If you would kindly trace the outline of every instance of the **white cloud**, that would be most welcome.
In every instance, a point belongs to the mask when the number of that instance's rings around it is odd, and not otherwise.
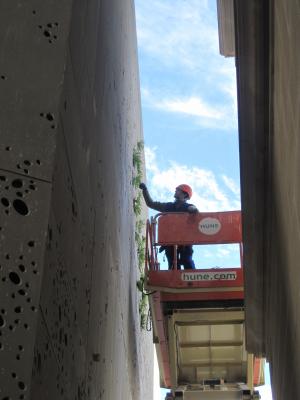
[[[226,244],[228,245],[216,245],[212,247],[208,245],[204,250],[203,255],[207,258],[218,258],[223,259],[226,257],[231,257],[233,253],[237,251],[237,247],[234,245],[230,245]]]
[[[136,0],[136,10],[138,41],[140,49],[155,58],[159,59],[160,63],[171,65],[175,63],[183,65],[187,68],[193,69],[198,68],[206,62],[205,58],[199,56],[209,54],[218,50],[218,33],[212,20],[213,17],[209,11],[207,0],[191,0],[187,1],[177,0],[152,0],[150,3],[143,0]]]
[[[219,47],[217,21],[214,2],[205,0],[153,0],[149,2],[142,0],[136,0],[137,32],[141,64],[147,59],[148,72],[147,83],[143,81],[143,73],[141,74],[142,82],[142,97],[144,106],[184,115],[195,118],[196,124],[207,128],[216,128],[224,130],[237,128],[237,110],[235,68],[233,59],[226,59],[219,54]],[[168,80],[175,79],[171,85]]]
[[[156,104],[157,107],[162,109],[166,111],[181,113],[193,116],[202,117],[212,119],[216,119],[218,120],[222,118],[223,114],[217,107],[213,107],[205,103],[201,98],[197,97],[189,97],[191,98],[183,99],[178,98],[176,99],[166,99]]]
[[[174,194],[174,190],[180,183],[188,183],[193,189],[192,203],[196,205],[200,211],[220,211],[240,209],[240,202],[239,195],[231,191],[229,196],[224,187],[221,186],[222,179],[218,179],[212,171],[197,167],[190,167],[170,161],[165,169],[160,168],[156,159],[156,152],[154,148],[150,149],[146,147],[145,151],[146,159],[146,165],[150,192],[155,200],[162,201],[171,201]]]
[[[235,129],[237,125],[235,114],[231,103],[221,104],[216,104],[218,103],[211,104],[199,96],[182,97],[178,96],[176,97],[171,95],[165,96],[159,93],[152,93],[148,88],[142,88],[141,92],[144,106],[158,109],[166,112],[180,114],[190,117],[195,118],[197,125],[207,128],[216,128],[224,130]]]
[[[238,184],[234,180],[230,178],[225,175],[222,175],[222,178],[225,184],[236,196],[240,196],[240,188]]]
[[[156,153],[157,147],[151,148],[145,146],[145,157],[146,161],[147,171],[153,174],[155,174],[159,173],[159,169],[156,160]]]

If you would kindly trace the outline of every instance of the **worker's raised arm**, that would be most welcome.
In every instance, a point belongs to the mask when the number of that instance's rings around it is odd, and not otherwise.
[[[150,195],[146,185],[143,183],[142,182],[139,186],[139,187],[142,191],[145,202],[148,207],[157,211],[161,212],[165,212],[166,210],[166,203],[164,203],[153,201]]]

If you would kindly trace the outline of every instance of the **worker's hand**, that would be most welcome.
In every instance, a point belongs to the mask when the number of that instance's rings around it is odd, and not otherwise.
[[[190,205],[187,210],[189,213],[197,213],[198,211],[198,210],[194,205]]]
[[[146,183],[140,183],[139,188],[142,190],[146,190],[147,188],[145,184]]]

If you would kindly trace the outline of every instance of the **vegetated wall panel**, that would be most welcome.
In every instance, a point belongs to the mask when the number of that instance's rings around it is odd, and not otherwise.
[[[35,179],[4,171],[0,171],[0,181],[1,201],[0,210],[1,214],[0,271],[1,280],[0,301],[1,306],[0,327],[1,336],[0,341],[1,366],[0,381],[0,398],[8,397],[14,399],[24,395],[30,388],[31,369],[33,358],[33,352],[36,330],[37,313],[39,308],[40,288],[43,271],[43,262],[48,220],[48,213],[50,202],[50,184]]]
[[[271,374],[274,399],[293,398],[300,398],[300,393],[297,381],[300,364],[300,357],[299,346],[300,342],[299,299],[300,287],[298,261],[300,257],[299,237],[300,233],[300,190],[299,181],[300,159],[300,143],[299,138],[300,118],[299,114],[300,100],[300,55],[298,50],[299,46],[300,24],[300,6],[299,1],[291,1],[275,0],[273,7],[274,16],[273,41],[274,45],[273,110],[272,163],[271,177],[272,181],[272,197],[270,206],[273,210],[269,228],[270,234],[270,263],[266,280],[266,333],[267,355],[271,364]]]

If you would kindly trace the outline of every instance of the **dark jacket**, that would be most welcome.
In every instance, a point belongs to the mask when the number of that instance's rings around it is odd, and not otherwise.
[[[185,202],[180,201],[168,202],[159,202],[153,201],[146,187],[143,191],[143,195],[146,203],[148,207],[157,211],[162,212],[192,212],[188,210],[190,206],[194,207],[193,212],[197,211],[196,207],[192,204]],[[178,253],[183,253],[187,255],[192,255],[193,251],[192,249],[192,245],[187,245],[183,246],[178,246]],[[163,246],[160,248],[160,252],[164,250],[171,255],[173,248],[172,246]]]

